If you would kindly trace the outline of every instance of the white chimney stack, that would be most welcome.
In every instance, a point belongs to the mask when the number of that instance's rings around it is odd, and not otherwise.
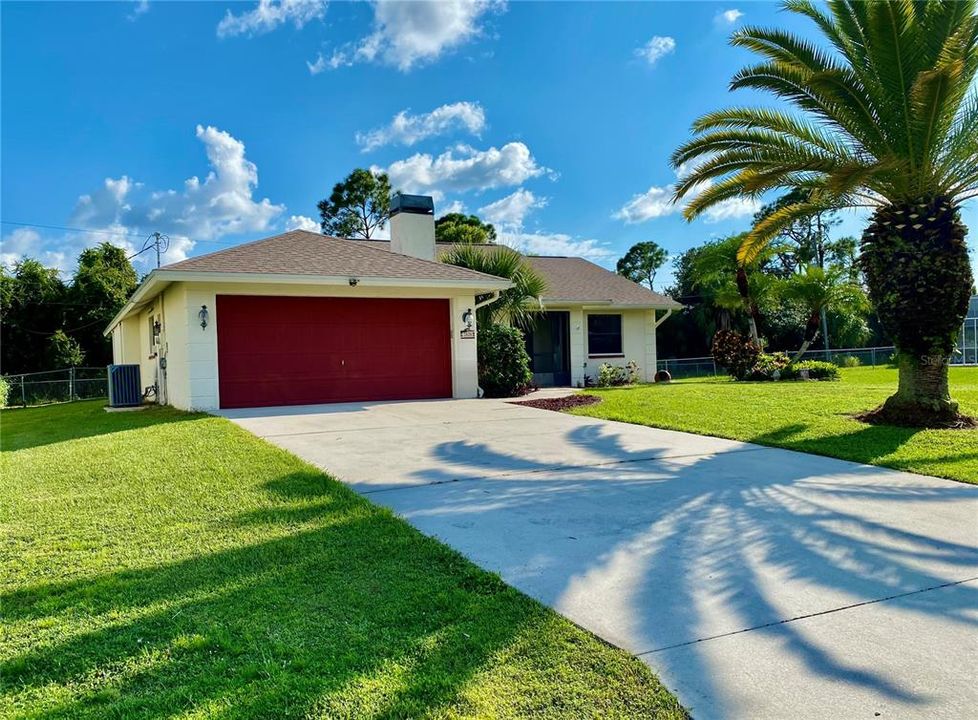
[[[427,260],[435,260],[435,251],[434,206],[431,196],[409,195],[398,193],[391,199],[391,249],[395,252]]]

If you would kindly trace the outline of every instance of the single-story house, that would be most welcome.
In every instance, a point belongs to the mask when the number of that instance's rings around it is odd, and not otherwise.
[[[115,364],[139,364],[142,383],[159,402],[190,410],[340,402],[478,396],[475,309],[511,285],[508,280],[439,262],[434,235],[434,213],[431,198],[401,195],[393,201],[390,242],[341,239],[299,229],[165,266],[151,272],[104,331],[111,336]],[[536,380],[539,385],[584,385],[585,375],[595,376],[601,362],[637,362],[645,379],[650,380],[656,369],[655,328],[679,304],[578,257],[527,257],[548,283],[544,309],[527,339]]]

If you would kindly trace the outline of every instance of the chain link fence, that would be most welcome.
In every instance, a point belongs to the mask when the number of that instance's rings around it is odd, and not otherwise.
[[[54,403],[107,397],[107,371],[105,367],[73,367],[67,369],[3,376],[8,385],[7,407],[24,407]]]
[[[801,360],[819,360],[831,362],[842,367],[867,366],[883,366],[891,363],[895,350],[893,346],[883,347],[832,349],[811,349],[802,355]],[[660,359],[657,363],[657,370],[667,370],[674,379],[720,375],[724,374],[722,368],[718,367],[712,357],[704,357],[673,359]],[[788,356],[793,356],[795,352],[788,352]]]
[[[881,347],[832,349],[810,349],[802,355],[801,360],[818,360],[831,362],[841,367],[874,366],[892,365],[895,361],[895,349],[892,345]],[[712,357],[704,357],[673,359],[660,359],[657,363],[657,370],[667,370],[674,379],[723,375],[723,370],[717,366]],[[957,350],[951,357],[951,365],[978,365],[978,318],[967,320]],[[792,357],[795,351],[789,351],[785,353]]]

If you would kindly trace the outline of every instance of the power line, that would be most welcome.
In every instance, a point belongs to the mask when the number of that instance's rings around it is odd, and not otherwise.
[[[4,220],[0,220],[0,224],[43,229],[55,230],[79,233],[142,238],[146,238],[142,233],[89,229],[24,222]],[[210,240],[193,240],[194,244],[204,243],[202,244],[226,245],[233,244],[228,241]]]
[[[36,228],[93,234],[101,234],[113,236],[144,237],[142,234],[126,232],[118,232],[103,230],[96,230],[32,223],[4,220],[0,220],[2,224]]]

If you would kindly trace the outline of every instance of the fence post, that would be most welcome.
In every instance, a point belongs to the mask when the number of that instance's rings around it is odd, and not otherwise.
[[[871,364],[874,368],[876,365],[876,358],[875,347],[871,349]]]
[[[69,401],[75,401],[75,368],[73,365],[69,370]]]
[[[20,379],[21,385],[22,404],[25,409],[27,406],[26,395],[24,377],[22,375]]]

